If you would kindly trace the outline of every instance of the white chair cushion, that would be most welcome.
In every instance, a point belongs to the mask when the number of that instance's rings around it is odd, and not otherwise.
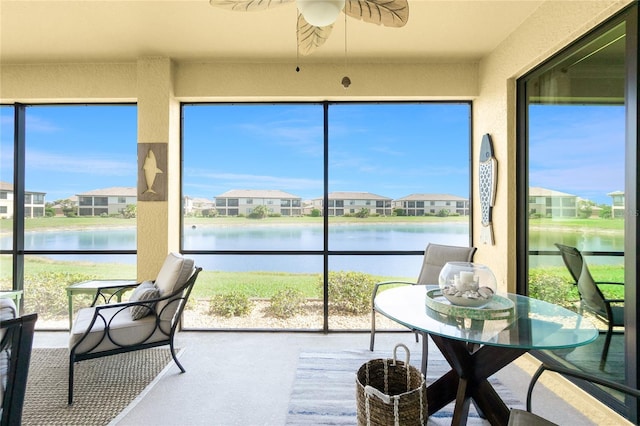
[[[175,253],[170,253],[165,260],[161,269],[155,281],[155,285],[159,290],[162,296],[171,293],[180,286],[185,283],[192,274],[194,269],[194,260],[192,259],[184,258],[181,254]]]
[[[170,253],[167,257],[156,279],[155,284],[160,291],[161,296],[168,295],[188,281],[195,269],[195,264],[193,259],[185,258],[181,255],[177,253]],[[157,304],[156,309],[160,314],[161,319],[171,321],[180,304],[175,301],[162,301]]]
[[[120,347],[116,344],[129,345],[142,342],[143,338],[146,343],[168,339],[167,335],[158,329],[154,331],[156,319],[154,315],[148,315],[138,320],[132,320],[128,307],[115,307],[101,310],[101,312],[109,326],[109,338],[103,338],[106,323],[99,318],[94,324],[89,335],[75,351],[79,354],[87,352],[95,345],[99,345],[90,352],[98,352]],[[94,314],[95,307],[80,309],[77,314],[71,332],[69,343],[70,350],[79,341],[87,329]],[[160,325],[167,333],[171,325],[161,320]],[[151,336],[148,340],[144,338]]]
[[[0,320],[5,320],[12,319],[17,317],[17,308],[13,300],[9,298],[0,298]]]
[[[8,372],[10,356],[10,349],[8,346],[6,349],[0,351],[0,416],[2,412],[2,404],[7,386]],[[17,309],[13,300],[9,298],[0,298],[0,322],[16,318],[17,316]],[[5,334],[5,330],[3,328],[0,332],[0,342]]]

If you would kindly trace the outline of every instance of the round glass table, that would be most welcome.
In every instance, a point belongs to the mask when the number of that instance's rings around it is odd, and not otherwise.
[[[495,303],[480,309],[468,310],[447,309],[447,302],[442,302],[442,309],[433,309],[433,299],[427,307],[427,291],[431,296],[438,286],[407,285],[384,290],[377,295],[374,302],[377,312],[423,335],[423,348],[422,371],[426,373],[428,336],[432,339],[451,367],[450,371],[428,386],[428,407],[430,416],[451,402],[456,401],[452,424],[466,424],[470,401],[474,402],[481,415],[495,425],[507,425],[509,410],[487,379],[523,354],[531,350],[572,348],[590,343],[598,337],[598,331],[592,323],[580,315],[557,305],[524,296],[512,294],[497,294]],[[497,299],[503,302],[496,308]]]

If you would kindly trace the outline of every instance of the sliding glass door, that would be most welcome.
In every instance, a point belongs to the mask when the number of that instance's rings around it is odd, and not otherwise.
[[[630,367],[637,365],[635,314],[636,310],[636,290],[635,271],[628,269],[637,251],[636,235],[627,231],[634,229],[637,218],[635,213],[637,160],[630,154],[637,151],[637,136],[632,129],[637,128],[637,97],[630,89],[637,86],[637,74],[629,71],[637,68],[637,7],[629,10],[584,38],[518,81],[520,161],[518,177],[519,237],[518,273],[523,284],[519,291],[581,312],[602,331],[594,343],[577,349],[542,353],[542,357],[620,382],[636,383],[635,374],[629,375]],[[560,255],[559,245],[573,247],[580,251],[586,267],[597,282],[615,282],[620,284],[598,284],[603,298],[617,301],[612,304],[614,315],[593,314],[593,301],[585,302],[585,297]],[[600,396],[614,408],[624,413],[626,403],[623,397],[612,393]]]

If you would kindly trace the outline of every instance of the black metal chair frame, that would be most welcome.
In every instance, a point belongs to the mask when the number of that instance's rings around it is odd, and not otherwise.
[[[95,308],[93,317],[86,331],[70,350],[69,363],[68,404],[72,404],[73,400],[74,370],[74,364],[80,361],[129,352],[151,348],[165,345],[169,345],[172,357],[182,373],[187,372],[177,358],[174,345],[174,337],[183,312],[198,275],[202,268],[197,267],[186,283],[171,293],[159,298],[133,302],[109,303],[118,295],[137,286],[124,286],[116,292],[105,294],[98,291],[91,306]],[[131,306],[143,306],[149,310],[149,315],[155,316],[155,327],[148,335],[142,336],[138,343],[123,345],[113,340],[110,334],[110,321],[122,311],[128,311]],[[103,322],[104,328],[101,339],[90,349],[80,354],[76,353],[76,349],[80,346],[89,335],[96,322]],[[161,327],[161,319],[163,314],[171,305],[177,303],[178,307],[175,312],[168,331]],[[117,348],[96,352],[91,352],[106,339],[110,340]],[[158,330],[166,335],[166,339],[150,342],[146,342]],[[118,313],[110,316],[110,320],[102,314],[101,310],[119,308]],[[154,308],[163,300],[169,302],[159,311]],[[95,302],[103,300],[106,304],[95,306]]]
[[[624,323],[618,323],[614,320],[613,305],[624,303],[624,299],[610,299],[606,298],[599,287],[599,285],[623,285],[625,283],[605,281],[593,281],[591,277],[582,277],[583,281],[587,279],[591,280],[595,285],[595,291],[597,295],[603,302],[605,309],[604,313],[597,309],[594,309],[584,302],[582,293],[580,292],[581,285],[579,284],[582,274],[590,274],[586,262],[581,253],[577,248],[557,243],[555,243],[556,247],[560,250],[563,261],[578,288],[580,295],[580,314],[585,308],[607,324],[607,328],[605,340],[601,357],[600,368],[602,371],[605,366],[611,340],[614,333],[623,333],[614,331],[614,327],[619,326],[624,326]],[[571,256],[576,260],[575,265],[569,256]]]
[[[569,368],[562,366],[543,363],[532,377],[527,391],[526,404],[526,411],[532,414],[532,396],[534,387],[541,375],[546,371],[554,372],[569,378],[577,379],[609,388],[625,394],[631,397],[640,398],[640,390],[631,387],[627,385],[616,382],[578,370]],[[510,421],[509,425],[521,424]],[[539,424],[534,422],[533,424]]]
[[[0,349],[10,351],[6,388],[3,399],[1,420],[0,425],[21,425],[23,405],[25,397],[35,325],[38,315],[34,313],[3,321],[1,327],[5,332],[0,343]]]

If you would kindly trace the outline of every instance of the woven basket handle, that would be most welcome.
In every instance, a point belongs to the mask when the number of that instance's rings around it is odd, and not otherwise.
[[[405,357],[405,365],[408,369],[410,358],[410,352],[407,346],[403,344],[399,343],[394,347],[393,356],[393,364],[391,365],[395,366],[396,365],[397,357],[397,348],[402,347],[405,351],[406,356]]]
[[[371,397],[371,396],[375,396],[385,403],[386,404],[390,404],[391,402],[391,397],[372,386],[368,385],[364,387],[364,390],[365,394]]]

